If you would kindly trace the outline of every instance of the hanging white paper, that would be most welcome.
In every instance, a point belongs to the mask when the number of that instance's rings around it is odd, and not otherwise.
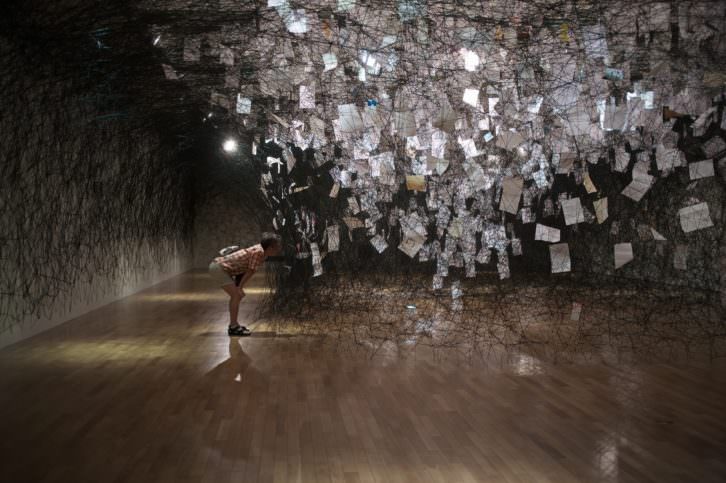
[[[560,230],[556,228],[549,227],[538,223],[535,230],[535,240],[544,241],[551,243],[556,243],[560,241]]]
[[[567,243],[557,243],[549,246],[551,262],[551,273],[562,273],[571,271],[571,263],[569,251],[569,247]]]
[[[713,223],[710,217],[707,202],[702,202],[679,210],[680,223],[683,230],[686,233],[701,229],[712,227]]]
[[[615,270],[623,266],[633,260],[632,243],[620,243],[614,245],[614,258]]]

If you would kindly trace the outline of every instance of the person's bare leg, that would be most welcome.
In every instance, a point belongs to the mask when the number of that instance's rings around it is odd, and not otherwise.
[[[237,320],[238,318],[239,307],[242,297],[238,289],[234,284],[230,283],[230,284],[222,286],[222,288],[230,297],[229,303],[230,323],[229,325],[233,327],[239,325]]]

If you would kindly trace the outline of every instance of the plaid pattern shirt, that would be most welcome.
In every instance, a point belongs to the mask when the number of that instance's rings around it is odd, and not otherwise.
[[[265,261],[266,257],[264,250],[260,244],[258,244],[248,248],[239,250],[227,255],[215,258],[214,261],[218,263],[226,273],[232,276],[238,275],[250,271],[254,271]]]

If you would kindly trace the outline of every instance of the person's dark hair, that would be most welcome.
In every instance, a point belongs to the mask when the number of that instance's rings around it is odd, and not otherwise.
[[[267,249],[267,248],[272,246],[281,244],[281,237],[275,233],[266,232],[262,234],[260,243],[263,249]]]

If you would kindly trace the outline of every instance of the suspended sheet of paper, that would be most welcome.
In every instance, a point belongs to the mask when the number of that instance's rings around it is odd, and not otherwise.
[[[309,87],[304,85],[300,85],[299,90],[299,105],[300,109],[315,109],[315,93],[312,87]]]
[[[519,133],[510,131],[502,131],[497,137],[496,146],[508,150],[514,150],[524,142],[524,139]]]
[[[478,107],[479,90],[472,88],[466,88],[463,95],[463,99],[462,99],[464,103],[473,107]]]
[[[571,263],[569,251],[569,247],[567,243],[557,243],[549,246],[551,265],[551,273],[562,273],[571,271]]]
[[[425,176],[417,175],[407,175],[406,178],[406,184],[407,190],[411,191],[424,192],[426,191],[426,183]]]
[[[447,232],[452,238],[457,239],[461,237],[462,232],[461,219],[457,217],[453,219],[449,225]]]
[[[285,22],[287,28],[290,33],[301,34],[308,32],[308,20],[304,9],[289,9],[289,7],[283,12],[283,5],[277,9]]]
[[[614,261],[615,269],[621,268],[623,266],[633,260],[633,252],[631,243],[620,243],[614,245]]]
[[[586,189],[586,190],[589,194],[597,192],[597,189],[591,179],[588,172],[584,176],[583,183]]]
[[[443,288],[444,281],[444,277],[438,274],[433,276],[432,287],[433,290],[439,290]]]
[[[281,172],[281,167],[282,163],[280,159],[278,158],[268,156],[266,159],[266,163],[268,167],[269,167],[271,171],[273,170],[278,174],[282,173]]]
[[[388,245],[383,236],[379,234],[372,238],[370,240],[371,245],[376,249],[379,254],[383,252],[388,246]]]
[[[641,200],[642,198],[650,188],[653,182],[653,177],[647,174],[647,162],[639,161],[633,169],[632,174],[633,177],[631,182],[622,192],[623,195],[637,202]]]
[[[437,129],[434,129],[431,136],[431,156],[434,158],[444,159],[446,150],[447,136],[445,132]]]
[[[340,12],[349,11],[355,6],[356,2],[355,0],[337,0],[337,11]]]
[[[340,184],[336,182],[331,189],[329,196],[331,198],[337,198],[339,192],[340,186]]]
[[[522,254],[522,245],[521,240],[517,238],[513,238],[511,242],[512,251],[512,255],[515,256],[521,256]]]
[[[508,255],[506,251],[497,251],[497,268],[500,280],[509,278],[510,276],[509,260]]]
[[[425,238],[426,236],[426,227],[424,222],[418,214],[414,212],[407,216],[401,218],[400,221],[401,227],[404,233],[404,236],[408,236],[409,234],[414,233]]]
[[[681,226],[684,232],[687,233],[697,230],[712,227],[713,223],[710,217],[708,205],[705,201],[679,210],[679,217]]]
[[[572,309],[571,313],[570,318],[573,321],[579,321],[581,315],[582,309],[582,304],[577,302],[573,302],[572,305]]]
[[[505,226],[501,225],[488,223],[484,229],[482,235],[482,245],[495,249],[500,252],[505,251],[510,242],[510,241],[507,237]]]
[[[322,55],[323,60],[324,64],[324,72],[330,71],[335,69],[338,65],[337,58],[334,53],[330,52],[331,53],[326,53]]]
[[[273,120],[282,126],[286,128],[290,128],[290,125],[283,119],[271,112],[268,112],[267,115]]]
[[[316,277],[322,275],[323,271],[321,263],[321,259],[319,249],[317,243],[311,243],[310,245],[312,256],[312,264],[314,272],[312,277]]]
[[[502,190],[502,198],[499,206],[500,210],[516,215],[518,210],[519,202],[521,197],[523,184],[523,179],[520,177],[507,177],[503,179]]]
[[[713,160],[707,160],[703,161],[694,162],[689,164],[689,175],[691,180],[696,180],[704,178],[711,177],[715,175],[714,166]]]
[[[179,78],[176,72],[173,68],[173,67],[167,64],[162,64],[162,68],[164,72],[166,78],[170,80],[178,80]]]
[[[237,95],[236,112],[239,114],[251,114],[251,106],[252,102],[250,98],[243,97],[239,94]]]
[[[339,125],[342,132],[347,134],[354,133],[360,133],[364,131],[365,126],[361,117],[358,109],[355,104],[338,105]]]
[[[353,217],[343,217],[343,220],[350,231],[354,230],[355,229],[363,228],[365,227],[363,221],[357,218]]]
[[[491,249],[487,247],[482,247],[477,254],[475,258],[475,262],[482,264],[487,264],[490,262],[491,256]]]
[[[421,250],[425,242],[425,237],[422,236],[412,231],[408,231],[397,248],[411,258],[415,257],[417,253]]]
[[[601,198],[603,199],[595,200],[593,203],[598,224],[602,224],[608,217],[608,198]]]
[[[563,213],[565,220],[566,225],[569,226],[571,225],[585,222],[584,214],[579,197],[566,200],[563,200],[561,204]]]
[[[403,111],[393,111],[393,124],[395,132],[402,137],[416,136],[416,123],[414,113],[408,110]]]
[[[549,182],[547,174],[544,170],[539,170],[539,171],[534,172],[533,177],[538,188],[546,188],[549,186]]]
[[[355,215],[361,212],[360,206],[356,197],[352,196],[347,199],[349,208],[350,208],[352,214]]]
[[[551,243],[556,243],[560,241],[560,230],[556,228],[546,226],[538,223],[535,229],[535,240],[548,242]]]
[[[384,184],[394,184],[389,180],[395,177],[395,167],[393,153],[391,152],[386,152],[375,156],[371,156],[368,161],[370,167],[371,175],[375,178],[381,178],[381,182]]]
[[[500,99],[497,97],[488,97],[487,102],[487,106],[489,115],[495,117],[499,115],[500,114],[496,111],[496,107],[499,102]]]
[[[625,172],[628,166],[630,159],[630,153],[627,152],[624,147],[617,147],[615,151],[615,165],[614,169],[618,172]]]
[[[661,144],[656,145],[656,162],[658,169],[662,171],[671,169],[681,165],[681,151],[676,148],[667,148]]]
[[[329,252],[334,252],[339,250],[339,243],[340,239],[339,234],[339,225],[331,225],[326,228],[327,246]]]
[[[479,156],[479,152],[473,139],[463,139],[459,138],[458,142],[465,155],[465,158],[471,158]]]
[[[575,153],[563,153],[559,154],[559,156],[556,152],[553,156],[553,163],[558,163],[557,170],[557,174],[569,174],[572,170],[574,165],[575,157]]]
[[[437,261],[437,275],[444,277],[448,276],[448,270],[450,259],[450,255],[444,252],[438,254]]]
[[[459,118],[459,114],[452,108],[447,97],[443,97],[436,101],[438,107],[435,107],[434,115],[432,119],[432,126],[446,132],[454,131],[456,123]]]
[[[651,226],[650,231],[651,229],[651,234],[654,240],[659,241],[666,241],[666,238],[653,228]]]
[[[473,258],[470,255],[466,254],[464,255],[465,269],[465,276],[468,278],[476,278],[476,265]]]
[[[608,53],[606,31],[605,27],[600,24],[595,25],[587,25],[582,28],[582,37],[586,52],[591,59],[600,58],[606,59],[606,63],[607,65]]]
[[[444,159],[429,156],[427,159],[427,166],[429,170],[434,172],[439,175],[441,175],[445,172],[449,165],[449,161]]]
[[[528,102],[527,107],[527,111],[532,114],[537,114],[541,107],[542,103],[544,99],[541,95],[534,95]]]
[[[464,162],[463,167],[468,179],[468,181],[475,190],[486,190],[492,187],[494,183],[493,178],[485,174],[483,170],[474,160]]]

